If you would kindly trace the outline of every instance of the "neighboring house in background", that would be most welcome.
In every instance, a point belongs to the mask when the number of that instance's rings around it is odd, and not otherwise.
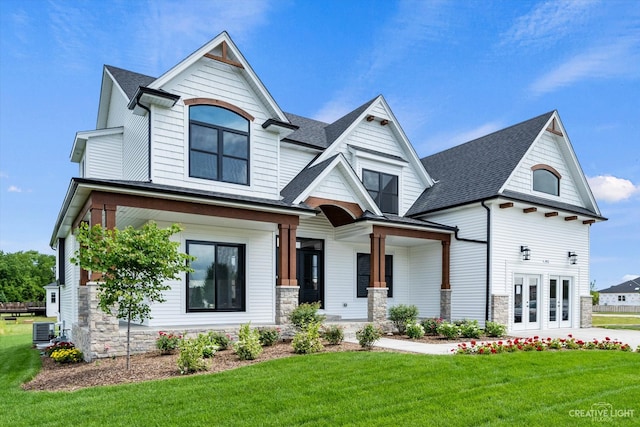
[[[603,290],[598,291],[600,295],[600,299],[599,301],[600,305],[640,306],[640,277],[627,281]]]
[[[97,311],[93,277],[69,262],[78,246],[72,231],[82,222],[120,228],[156,221],[161,226],[179,222],[185,230],[175,237],[181,250],[197,257],[192,272],[170,282],[166,302],[152,306],[152,318],[133,331],[134,348],[147,349],[158,329],[197,330],[243,324],[283,324],[297,303],[319,301],[325,314],[344,320],[385,321],[389,305],[416,304],[421,316],[499,321],[513,330],[590,326],[592,301],[589,292],[589,233],[591,224],[603,220],[556,110],[420,160],[385,99],[380,95],[330,124],[283,112],[228,35],[222,33],[157,79],[110,66],[104,67],[96,130],[77,132],[70,158],[79,165],[79,177],[72,178],[50,241],[57,250],[61,305],[59,318],[71,327],[72,338],[90,358],[108,356],[118,343],[118,321]]]

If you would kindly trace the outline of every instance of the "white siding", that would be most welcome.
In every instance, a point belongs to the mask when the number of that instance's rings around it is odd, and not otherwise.
[[[306,165],[308,165],[315,156],[314,152],[306,151],[282,144],[280,147],[279,185],[278,189],[280,190],[286,186]]]
[[[451,246],[450,271],[452,319],[455,320],[464,318],[477,320],[482,324],[485,318],[486,296],[486,260],[487,248],[485,244],[460,241],[452,238]],[[478,204],[466,207],[429,215],[423,218],[432,221],[459,228],[459,238],[487,241],[486,226],[486,210]]]
[[[266,109],[248,83],[233,67],[216,61],[202,59],[190,67],[163,89],[179,95],[184,99],[197,97],[212,98],[228,102],[242,109],[255,117],[250,126],[250,185],[239,185],[188,177],[188,109],[180,102],[170,109],[152,108],[152,157],[153,181],[160,184],[177,185],[189,188],[213,191],[228,192],[240,195],[279,199],[278,182],[278,141],[277,136],[264,130],[261,125],[267,118]]]
[[[148,116],[140,116],[129,113],[126,119],[123,148],[123,178],[127,180],[142,181],[148,180]]]
[[[109,105],[107,121],[106,128],[123,126],[125,121],[125,117],[130,113],[127,107],[128,102],[119,90],[114,85],[111,92],[111,96]]]
[[[67,335],[71,334],[72,324],[77,322],[78,316],[78,295],[79,277],[80,273],[79,268],[71,263],[70,260],[74,255],[77,244],[74,236],[71,232],[65,239],[65,285],[60,287],[59,297],[60,299],[60,321],[64,323],[64,328],[69,330]]]
[[[123,134],[114,134],[105,136],[89,138],[86,145],[85,156],[84,177],[89,178],[114,179],[122,179],[123,143]]]
[[[555,138],[561,138],[545,132],[541,137],[534,145],[529,153],[523,160],[505,187],[505,189],[567,203],[578,206],[586,207],[577,189],[576,184],[558,144]],[[533,176],[531,167],[537,164],[543,164],[551,166],[559,172],[562,178],[560,180],[560,196],[555,196],[540,192],[533,191]]]
[[[346,183],[342,173],[337,169],[333,169],[312,192],[311,196],[336,200],[358,203],[359,199],[351,186]]]
[[[152,305],[152,319],[148,321],[149,326],[171,326],[182,325],[186,326],[216,324],[238,324],[250,321],[256,324],[273,323],[275,318],[275,225],[273,231],[253,230],[250,222],[238,223],[238,228],[228,227],[207,227],[190,224],[183,224],[185,231],[173,237],[181,243],[180,251],[186,252],[186,240],[196,240],[243,244],[245,245],[246,255],[246,312],[228,312],[186,313],[186,274],[180,280],[169,282],[171,289],[165,293],[166,303]]]
[[[419,310],[419,316],[422,318],[440,316],[440,291],[442,279],[442,275],[441,250],[442,246],[440,242],[436,241],[421,246],[411,247],[409,250],[409,280],[410,290],[408,300],[405,304],[413,304],[417,306]]]
[[[563,215],[546,218],[542,212],[524,214],[521,208],[498,209],[494,204],[492,208],[492,248],[491,259],[492,293],[503,295],[511,295],[514,274],[533,274],[539,276],[542,284],[540,292],[542,299],[539,304],[544,308],[547,303],[549,276],[572,277],[574,290],[572,297],[572,326],[579,327],[579,297],[589,295],[589,226],[579,221],[565,221]],[[519,248],[525,244],[531,251],[531,260],[523,261]],[[568,251],[576,252],[578,256],[577,265],[570,265],[568,257]],[[541,327],[547,327],[543,316]]]

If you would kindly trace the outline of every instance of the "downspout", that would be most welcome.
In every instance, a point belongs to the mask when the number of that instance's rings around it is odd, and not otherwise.
[[[151,171],[151,112],[149,108],[144,105],[140,103],[140,95],[136,99],[136,105],[148,112],[148,182],[152,182]]]
[[[486,206],[484,200],[480,203],[487,211],[486,240],[482,240],[462,238],[458,236],[459,229],[456,225],[455,232],[454,236],[456,240],[465,242],[483,244],[487,245],[486,264],[486,278],[485,305],[485,320],[488,321],[489,319],[489,308],[490,300],[489,296],[490,288],[490,276],[489,272],[490,262],[490,208]]]

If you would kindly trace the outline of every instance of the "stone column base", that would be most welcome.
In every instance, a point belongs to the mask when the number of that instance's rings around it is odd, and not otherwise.
[[[592,327],[592,296],[591,295],[587,296],[580,296],[580,328],[588,328]]]
[[[451,289],[440,289],[440,318],[449,322],[451,322]]]
[[[388,288],[368,287],[368,321],[380,324],[385,322],[387,317],[387,300]]]
[[[299,286],[276,286],[275,317],[275,324],[285,324],[289,322],[289,316],[294,309],[298,306],[299,294]]]
[[[502,325],[507,326],[509,321],[509,295],[503,295],[491,294],[491,320]]]

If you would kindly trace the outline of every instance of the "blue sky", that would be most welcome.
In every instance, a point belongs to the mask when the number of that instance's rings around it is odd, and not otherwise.
[[[68,160],[75,132],[95,129],[103,64],[108,64],[157,77],[222,31],[226,29],[283,110],[330,122],[379,94],[383,94],[421,157],[555,109],[559,110],[560,116],[602,211],[609,221],[591,226],[591,278],[602,289],[640,274],[640,8],[635,1],[341,1],[67,1],[5,0],[0,3],[0,251],[11,252],[33,249],[52,254],[48,242],[71,176],[77,176],[77,166]]]

